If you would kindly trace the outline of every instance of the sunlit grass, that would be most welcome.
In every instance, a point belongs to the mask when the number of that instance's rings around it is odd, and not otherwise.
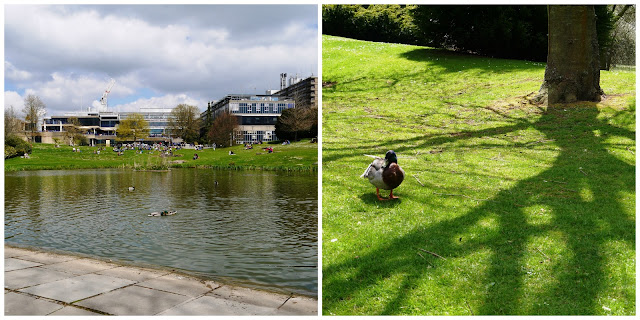
[[[601,73],[601,86],[608,96],[601,102],[550,107],[533,105],[526,99],[539,89],[544,75],[544,64],[523,61],[494,59],[451,53],[423,47],[368,42],[325,36],[323,42],[323,315],[352,315],[402,314],[413,315],[545,314],[631,315],[635,312],[635,72],[619,71]],[[401,200],[381,202],[375,198],[375,188],[359,176],[372,160],[364,155],[382,155],[393,148],[407,175],[402,185],[393,192]]]

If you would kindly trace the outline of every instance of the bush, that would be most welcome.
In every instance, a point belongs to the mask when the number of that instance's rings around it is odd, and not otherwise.
[[[16,151],[14,147],[5,145],[4,155],[5,159],[7,159],[11,157],[13,157],[17,155]]]
[[[340,36],[369,41],[398,43],[417,44],[419,38],[417,34],[417,29],[412,21],[412,17],[408,12],[415,6],[393,5],[323,5],[322,9],[323,29],[323,34]]]
[[[31,153],[32,149],[31,145],[25,141],[14,135],[5,138],[5,159],[17,156],[21,156],[27,153]]]

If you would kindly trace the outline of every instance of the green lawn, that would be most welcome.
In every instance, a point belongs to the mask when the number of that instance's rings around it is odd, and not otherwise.
[[[533,105],[526,100],[541,87],[545,64],[521,61],[484,58],[407,45],[373,43],[323,35],[323,213],[323,292],[323,315],[509,315],[635,315],[635,71],[601,72],[601,85],[607,96],[601,103],[582,103],[550,107]],[[375,198],[375,188],[359,176],[372,160],[364,155],[382,155],[392,148],[406,173],[405,182],[393,192],[400,200],[381,202]]]
[[[132,150],[124,151],[124,155],[119,156],[109,148],[99,154],[94,154],[98,147],[80,147],[81,152],[73,152],[71,146],[63,146],[56,148],[49,144],[34,144],[32,153],[29,159],[15,158],[5,160],[5,171],[52,169],[118,168],[129,168],[146,169],[176,167],[199,168],[234,169],[248,169],[290,171],[317,171],[318,145],[306,139],[299,142],[295,142],[288,145],[270,144],[254,145],[254,149],[245,151],[243,146],[237,146],[213,150],[209,149],[198,151],[191,149],[176,150],[173,157],[161,157],[159,152],[144,152],[139,154]],[[260,148],[272,146],[274,153],[268,153]],[[193,160],[194,153],[199,154],[199,159]],[[229,155],[230,150],[234,151],[235,155]]]

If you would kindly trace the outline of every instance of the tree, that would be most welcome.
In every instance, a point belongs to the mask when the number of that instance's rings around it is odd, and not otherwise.
[[[611,33],[611,43],[607,50],[601,50],[601,59],[604,63],[603,67],[607,70],[616,65],[635,65],[635,49],[636,45],[635,28],[635,5],[625,5],[621,6],[615,5],[610,5],[607,7],[609,15],[613,18],[611,22],[613,26]]]
[[[421,44],[434,47],[463,52],[468,52],[495,57],[541,61],[546,60],[547,26],[547,11],[545,6],[535,5],[420,5],[411,11],[415,23],[421,34]]]
[[[195,106],[180,104],[173,109],[172,109],[168,124],[168,128],[172,135],[182,138],[185,142],[190,143],[196,141],[199,137],[199,129],[200,123],[199,118],[200,110]]]
[[[547,64],[545,71],[544,81],[537,97],[538,102],[559,103],[568,103],[578,101],[599,101],[603,92],[599,85],[600,77],[599,53],[597,36],[595,11],[593,6],[581,6],[549,5],[548,12],[549,34]]]
[[[10,108],[5,110],[4,114],[5,128],[4,127],[5,138],[11,135],[15,135],[19,133],[24,129],[22,120],[18,118],[16,114],[13,106],[10,106]]]
[[[116,130],[117,135],[119,140],[130,140],[135,141],[141,137],[147,137],[149,133],[149,125],[142,115],[138,113],[133,113],[128,115],[126,119],[121,120]]]
[[[238,126],[238,121],[237,117],[228,112],[224,112],[216,117],[208,131],[207,136],[210,143],[214,143],[219,146],[227,145],[231,146],[233,142],[232,141],[232,136],[235,130]]]
[[[24,102],[25,105],[23,111],[26,114],[25,118],[27,129],[30,134],[30,141],[33,142],[39,124],[41,119],[46,112],[45,105],[37,95],[30,94],[25,97]]]
[[[292,138],[297,141],[300,134],[301,137],[306,137],[317,136],[317,129],[318,117],[317,108],[293,108],[283,110],[280,117],[278,119],[275,126],[276,135],[281,139],[286,138]],[[315,125],[315,135],[311,132]]]
[[[68,120],[70,125],[65,127],[65,131],[64,135],[66,140],[71,144],[75,144],[80,145],[85,140],[81,133],[80,127],[80,123],[77,117],[70,117]]]

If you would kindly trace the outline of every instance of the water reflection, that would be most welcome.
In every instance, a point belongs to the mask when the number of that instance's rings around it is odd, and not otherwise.
[[[167,172],[137,172],[125,170],[108,169],[104,170],[45,171],[5,173],[5,241],[9,243],[76,252],[129,262],[151,264],[181,269],[191,273],[220,280],[239,282],[265,288],[279,287],[283,291],[317,295],[317,254],[318,250],[317,199],[317,177],[313,175],[249,171],[223,171],[186,169]],[[147,217],[148,212],[177,209],[178,215],[167,217]],[[128,186],[135,186],[135,192],[128,191]]]

